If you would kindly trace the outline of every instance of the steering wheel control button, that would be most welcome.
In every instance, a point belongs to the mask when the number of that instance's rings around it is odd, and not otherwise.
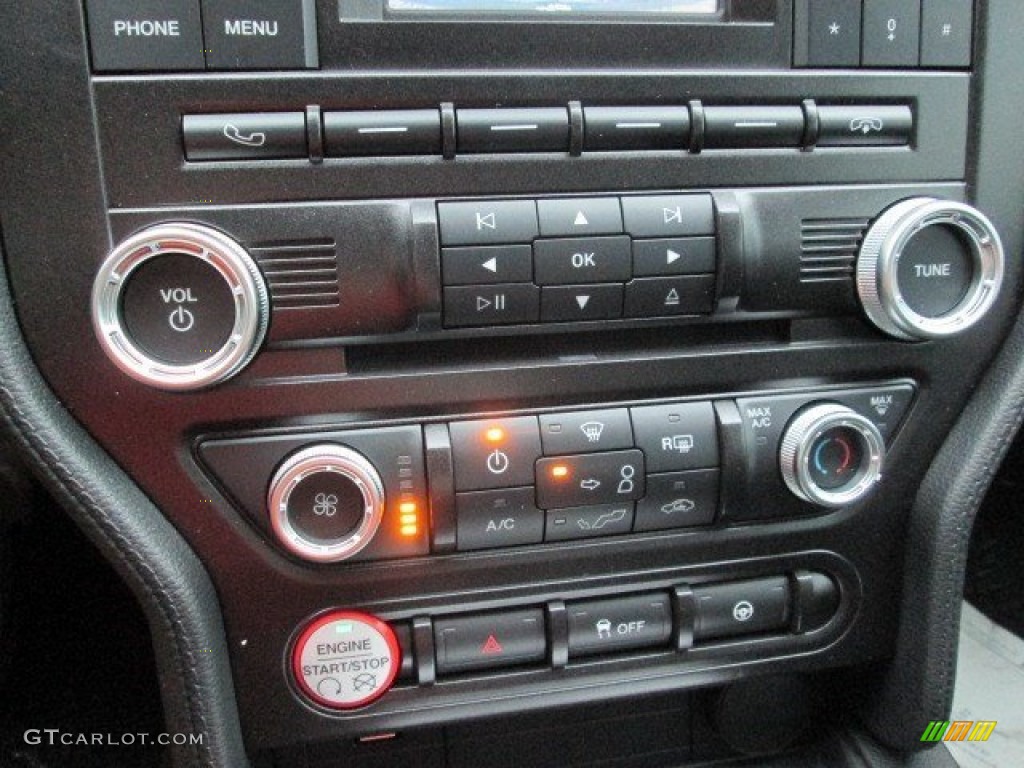
[[[669,597],[665,594],[650,594],[567,604],[568,625],[568,649],[570,658],[616,652],[633,649],[667,646],[672,633],[672,615]]]
[[[441,245],[483,245],[529,243],[538,236],[539,232],[536,203],[532,200],[488,201],[474,202],[447,202],[438,204],[438,211]]]
[[[541,444],[536,416],[457,422],[450,424],[456,490],[461,491],[516,487],[532,485],[534,480],[534,463],[541,454]]]
[[[540,459],[536,466],[537,504],[543,509],[553,509],[588,506],[596,504],[619,504],[641,498],[645,488],[644,454],[638,450],[619,451],[566,456]]]
[[[543,611],[539,609],[525,610],[451,618],[438,618],[434,620],[434,637],[437,659],[437,670],[440,675],[544,662],[547,655],[547,642]]]
[[[872,226],[864,239],[857,264],[857,290],[866,315],[879,329],[895,337],[908,340],[944,338],[970,328],[984,317],[995,301],[1004,278],[1005,256],[999,236],[991,222],[977,210],[962,203],[926,198],[913,198],[902,202],[885,211]]]
[[[458,493],[455,500],[457,521],[457,549],[464,551],[542,543],[544,536],[544,514],[535,505],[533,487]]]
[[[345,446],[333,444],[320,444],[301,450],[283,462],[272,479],[267,503],[273,531],[283,546],[298,557],[317,562],[336,562],[352,557],[368,545],[378,530],[384,513],[385,497],[382,481],[375,467],[361,454]]]
[[[265,335],[269,319],[269,300],[263,279],[253,260],[236,242],[215,230],[195,224],[173,224],[153,226],[124,241],[109,255],[99,271],[93,287],[93,326],[106,354],[122,371],[139,381],[161,389],[176,390],[197,389],[223,381],[241,370],[253,358]]]
[[[711,196],[706,194],[691,194],[685,195],[651,196],[629,196],[621,198],[624,222],[626,232],[636,238],[659,238],[668,237],[713,235],[715,231],[714,210]]]
[[[270,112],[266,113],[253,113],[185,115],[182,119],[182,127],[185,157],[190,162],[266,160],[271,159],[303,159],[308,157],[305,114],[300,112]]]
[[[726,638],[768,632],[787,628],[790,621],[790,590],[787,577],[773,577],[762,579],[732,582],[692,588],[697,610],[693,635],[696,641]]]
[[[546,513],[546,526],[545,542],[562,541],[630,533],[632,529],[634,517],[634,503],[629,502],[617,504],[606,504],[572,508],[551,510]]]
[[[94,71],[100,72],[202,70],[205,66],[203,35],[199,0],[134,0],[130,4],[120,0],[86,0],[90,43]]]
[[[634,531],[639,532],[711,525],[714,521],[718,507],[719,491],[719,470],[708,469],[652,475],[647,476],[646,496],[637,503]]]
[[[549,456],[565,454],[615,450],[632,448],[634,444],[628,409],[614,409],[548,414],[543,414],[539,416],[541,436],[544,453]]]
[[[635,407],[630,410],[637,447],[645,454],[648,473],[658,473],[718,467],[719,457],[717,427],[713,408],[710,402]]]
[[[807,407],[796,414],[786,427],[779,451],[779,460],[783,478],[788,488],[801,499],[824,507],[837,508],[857,502],[869,494],[880,479],[885,452],[884,440],[873,422],[850,408],[834,403],[819,403]]]
[[[862,106],[823,106],[818,106],[819,133],[816,146],[821,147],[866,146],[897,146],[909,144],[913,127],[913,115],[909,106],[882,105]]]
[[[318,64],[317,36],[315,6],[306,0],[202,0],[202,10],[207,68],[217,70],[269,70],[315,68]]]
[[[338,710],[350,710],[369,705],[383,696],[392,686],[402,665],[402,654],[396,634],[388,624],[370,615],[352,611],[334,611],[315,620],[300,635],[293,649],[292,672],[299,691],[310,700],[323,707]]]

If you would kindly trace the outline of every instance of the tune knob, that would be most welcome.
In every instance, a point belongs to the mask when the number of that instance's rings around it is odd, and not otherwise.
[[[292,455],[281,464],[271,480],[268,498],[268,507],[273,531],[282,545],[295,555],[316,562],[336,562],[352,557],[368,545],[379,528],[385,509],[385,494],[381,477],[372,463],[361,454],[345,446],[327,443],[306,448]]]
[[[885,450],[884,440],[873,422],[849,408],[835,403],[817,403],[809,406],[798,412],[786,426],[781,443],[779,458],[783,478],[790,491],[803,500],[830,508],[838,508],[858,501],[867,495],[880,479]]]
[[[254,357],[266,334],[270,310],[268,293],[260,270],[246,251],[235,240],[209,227],[187,223],[169,223],[150,227],[121,242],[104,261],[93,285],[92,307],[94,329],[106,354],[128,376],[156,388],[182,391],[202,388],[224,381],[239,372]]]
[[[870,228],[862,245],[857,264],[857,290],[866,315],[879,329],[897,338],[908,340],[943,338],[966,330],[982,318],[996,299],[1004,274],[1004,251],[998,234],[991,222],[979,211],[965,204],[928,198],[914,198],[898,203],[884,212]]]

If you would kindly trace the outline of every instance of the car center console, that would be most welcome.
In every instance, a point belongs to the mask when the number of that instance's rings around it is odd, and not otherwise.
[[[10,14],[16,30],[41,13],[72,61],[53,101],[20,101],[39,134],[19,130],[4,172],[16,182],[3,214],[8,271],[24,337],[54,393],[155,504],[199,557],[217,591],[245,750],[251,759],[312,766],[316,751],[493,716],[597,705],[643,694],[682,695],[758,675],[809,676],[883,667],[896,651],[909,510],[927,469],[994,356],[1014,314],[1020,277],[1021,223],[989,173],[1006,154],[982,74],[990,18],[1016,11],[970,0],[688,0],[672,3],[397,0],[155,0],[133,4],[88,0],[56,14],[33,2]],[[700,755],[701,735],[681,726],[680,742]]]

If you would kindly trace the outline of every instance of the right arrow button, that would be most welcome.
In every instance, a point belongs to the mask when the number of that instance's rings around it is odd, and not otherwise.
[[[716,268],[716,242],[714,237],[692,237],[688,238],[646,239],[633,241],[633,274],[638,277],[651,276],[666,276],[713,273]]]

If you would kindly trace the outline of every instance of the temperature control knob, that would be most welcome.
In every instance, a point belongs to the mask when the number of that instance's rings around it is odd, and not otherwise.
[[[345,446],[327,443],[306,448],[294,454],[283,462],[272,478],[268,498],[268,507],[273,531],[283,546],[298,557],[317,562],[336,562],[352,557],[368,545],[378,530],[384,513],[385,495],[382,480],[376,468],[361,454]]]
[[[882,331],[900,339],[911,340],[943,338],[966,330],[982,318],[996,299],[1004,274],[1004,251],[998,234],[992,224],[981,212],[966,204],[929,198],[913,198],[894,205],[877,219],[866,235],[857,261],[857,290],[866,315]]]
[[[237,242],[215,229],[191,223],[170,223],[149,227],[119,244],[105,260],[93,284],[92,309],[94,329],[106,354],[126,375],[156,388],[182,391],[202,388],[224,381],[239,372],[254,356],[262,342],[269,323],[269,301],[266,286],[257,265]]]
[[[858,501],[867,495],[880,479],[885,450],[884,440],[875,425],[868,419],[847,407],[833,403],[819,403],[807,407],[796,414],[786,427],[781,443],[779,459],[783,478],[789,489],[801,499],[825,507],[838,508]]]

